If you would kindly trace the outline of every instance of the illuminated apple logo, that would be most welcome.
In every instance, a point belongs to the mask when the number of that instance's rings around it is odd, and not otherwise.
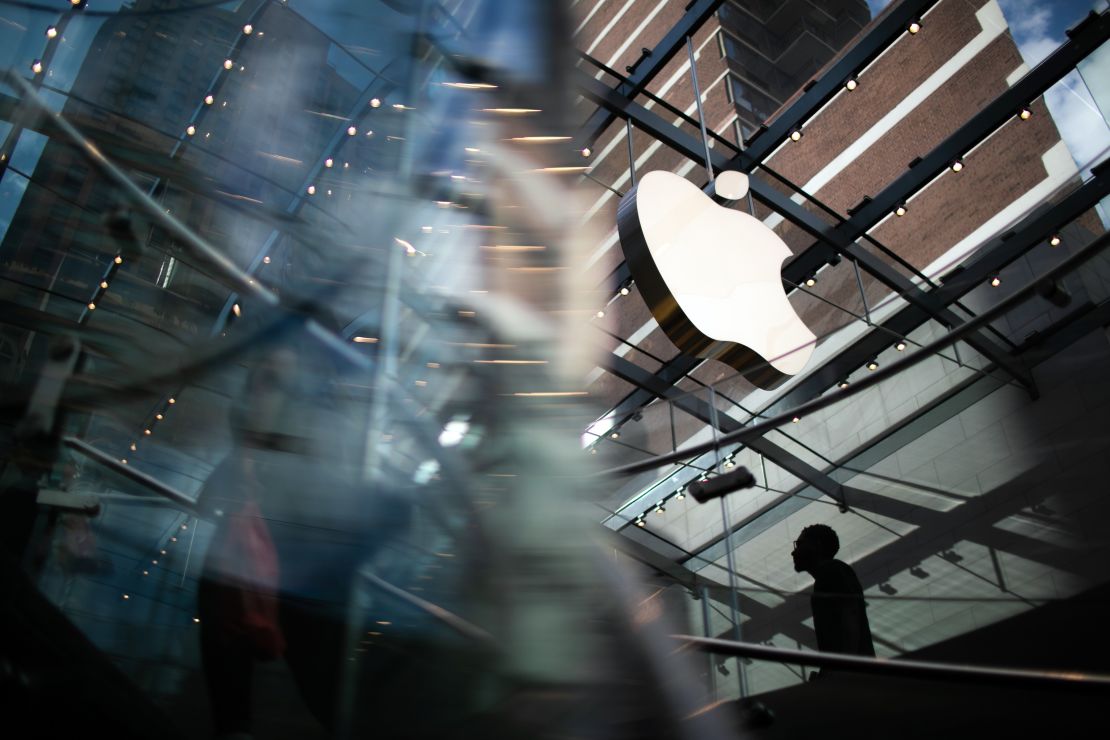
[[[789,303],[782,285],[781,265],[792,252],[769,227],[749,214],[722,206],[685,178],[663,170],[645,174],[621,200],[618,211],[618,233],[632,277],[662,330],[680,351],[697,357],[725,362],[762,389],[772,389],[804,368],[814,349],[815,337]],[[738,172],[724,172],[715,181],[715,195],[722,203],[741,199],[748,191],[748,176]]]

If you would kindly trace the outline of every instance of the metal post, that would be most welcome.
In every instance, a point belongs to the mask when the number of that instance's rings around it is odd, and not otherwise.
[[[736,641],[741,641],[741,630],[740,625],[741,615],[738,602],[738,585],[736,581],[736,569],[734,556],[731,544],[731,524],[726,503],[727,496],[720,496],[720,501],[729,585],[731,618],[733,625],[733,636]],[[709,400],[710,426],[715,441],[719,429],[715,390],[711,385],[708,389]],[[739,695],[742,699],[747,695],[744,665],[742,660],[737,659],[737,677],[739,688]],[[715,443],[714,447],[715,467],[720,467],[720,448]]]
[[[695,55],[691,36],[687,36],[686,43],[689,62],[691,71],[692,83],[695,96],[695,100],[703,143],[705,160],[708,178],[711,183],[715,178],[713,169],[708,136],[702,104],[699,84],[697,75]]]
[[[859,265],[855,260],[851,260],[854,270],[857,284],[860,294],[864,312],[865,320],[868,325],[872,324],[870,316],[870,312],[868,303],[862,282]]]
[[[633,142],[633,125],[631,119],[626,119],[626,139],[628,151],[630,179],[630,189],[636,185],[636,169]]]
[[[714,635],[711,631],[709,596],[708,586],[702,585],[701,590],[702,612],[703,629],[704,633],[707,637]],[[717,699],[714,658],[711,654],[707,656],[708,686],[712,702]]]

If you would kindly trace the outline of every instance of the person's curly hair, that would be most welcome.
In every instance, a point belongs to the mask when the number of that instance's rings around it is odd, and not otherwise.
[[[839,539],[835,531],[830,526],[823,524],[814,524],[804,528],[799,536],[800,540],[812,541],[815,550],[820,556],[830,558],[835,557],[839,549]]]

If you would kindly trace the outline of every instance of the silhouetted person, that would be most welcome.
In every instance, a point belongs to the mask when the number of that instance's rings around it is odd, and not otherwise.
[[[834,558],[839,549],[839,540],[834,530],[827,525],[817,524],[805,528],[795,542],[792,554],[795,570],[809,573],[815,578],[811,604],[819,651],[871,656],[875,655],[861,584],[851,566]]]

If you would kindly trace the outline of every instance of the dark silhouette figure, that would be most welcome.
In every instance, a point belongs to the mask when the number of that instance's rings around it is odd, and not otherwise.
[[[792,555],[796,572],[809,572],[815,578],[811,604],[819,651],[871,656],[875,654],[861,585],[852,567],[834,557],[839,549],[839,540],[834,530],[827,525],[817,524],[805,528],[794,544]]]

